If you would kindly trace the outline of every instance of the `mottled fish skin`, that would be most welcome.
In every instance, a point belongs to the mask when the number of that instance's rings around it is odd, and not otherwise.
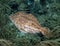
[[[13,14],[10,16],[9,17],[15,25],[19,30],[25,33],[35,33],[33,34],[41,32],[43,35],[48,35],[49,33],[48,29],[45,28],[40,25],[38,21],[32,14],[28,14],[24,12],[18,12],[14,14]]]

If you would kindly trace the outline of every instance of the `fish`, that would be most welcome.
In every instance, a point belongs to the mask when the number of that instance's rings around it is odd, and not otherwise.
[[[37,19],[33,14],[29,13],[29,14],[25,12],[16,12],[15,14],[11,14],[9,17],[11,21],[15,24],[16,28],[18,28],[19,31],[26,33],[30,33],[34,34],[38,33],[42,32],[41,33],[46,36],[51,32],[47,30],[49,29],[48,28],[41,26],[41,25]]]

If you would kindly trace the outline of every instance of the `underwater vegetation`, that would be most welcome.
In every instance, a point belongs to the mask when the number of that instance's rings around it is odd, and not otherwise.
[[[60,0],[0,0],[0,46],[60,46]],[[9,18],[9,16],[12,14],[14,14],[19,11],[23,11],[27,13],[33,14],[37,19],[41,25],[41,26],[49,28],[49,29],[51,32],[52,37],[46,38],[47,37],[42,37],[42,35],[40,34],[36,35],[38,34],[24,34],[24,33],[19,31]],[[38,36],[41,35],[41,37]]]

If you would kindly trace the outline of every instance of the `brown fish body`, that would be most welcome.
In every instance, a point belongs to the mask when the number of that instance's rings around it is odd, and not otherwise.
[[[14,14],[10,16],[9,16],[12,21],[19,30],[25,33],[39,33],[40,32],[44,35],[48,35],[49,32],[48,29],[45,28],[41,26],[37,20],[32,14],[28,14],[23,12],[18,12]]]

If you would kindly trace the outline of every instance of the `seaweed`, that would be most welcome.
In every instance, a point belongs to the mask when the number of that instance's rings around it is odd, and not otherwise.
[[[28,0],[30,1],[26,0],[0,0],[0,46],[60,46],[60,7],[59,3],[60,5],[60,0],[44,0],[44,3],[46,4],[40,4],[43,3],[39,0],[33,0],[35,1]],[[19,31],[11,21],[9,18],[10,15],[15,13],[19,11],[22,11],[33,14],[38,20],[40,24],[44,27],[48,27],[50,30],[52,34],[52,37],[50,38],[44,38],[43,42],[40,37],[38,35],[30,34],[24,34],[24,33]],[[27,4],[30,3],[29,5]]]

